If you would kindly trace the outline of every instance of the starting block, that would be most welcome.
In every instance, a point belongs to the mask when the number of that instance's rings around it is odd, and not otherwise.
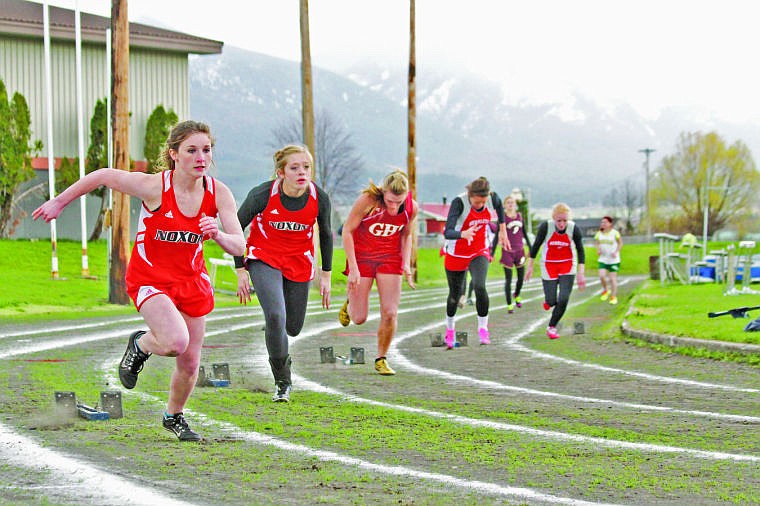
[[[107,413],[111,419],[123,418],[122,402],[121,391],[102,391],[100,394],[100,408]]]
[[[200,366],[196,386],[205,387],[226,387],[230,385],[229,365],[225,363],[226,364],[213,364],[213,376],[209,375],[206,375],[204,366]]]
[[[459,346],[467,346],[468,344],[468,332],[466,331],[457,331],[455,335],[456,339],[456,344]]]
[[[77,416],[89,420],[108,420],[112,417],[107,409],[101,410],[96,407],[92,407],[83,403],[77,402],[75,392],[70,392],[56,391],[54,395],[56,404],[56,414],[59,416],[65,416],[72,417]],[[106,406],[104,399],[108,399],[108,407],[114,411],[114,418],[122,418],[121,399],[121,392],[101,392],[101,405]]]
[[[444,346],[445,342],[443,337],[441,333],[431,333],[430,336],[431,347],[440,347]]]
[[[575,323],[574,321],[574,334],[584,334],[585,332],[585,327],[584,322],[580,321],[576,321]]]
[[[358,347],[351,347],[350,352],[350,357],[351,363],[358,364],[365,364],[364,355],[364,348]]]
[[[320,347],[320,359],[321,363],[335,363],[336,358],[334,354],[333,347]]]
[[[65,416],[74,417],[77,413],[77,405],[75,393],[67,391],[56,391],[54,394],[56,404],[55,408],[57,416]]]

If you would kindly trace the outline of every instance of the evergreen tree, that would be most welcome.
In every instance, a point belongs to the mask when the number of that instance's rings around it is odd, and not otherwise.
[[[14,196],[21,184],[34,178],[34,174],[31,163],[32,154],[41,150],[42,146],[40,141],[31,142],[31,119],[27,103],[24,97],[17,92],[13,94],[12,101],[8,101],[7,92],[4,82],[0,78],[0,237],[7,237],[7,229],[10,222],[14,203]]]
[[[171,129],[178,121],[178,117],[175,112],[171,109],[167,112],[162,105],[158,105],[153,111],[149,117],[146,124],[144,148],[144,156],[147,163],[147,167],[146,172],[151,173],[159,172],[163,167],[163,161],[159,159],[161,153]]]

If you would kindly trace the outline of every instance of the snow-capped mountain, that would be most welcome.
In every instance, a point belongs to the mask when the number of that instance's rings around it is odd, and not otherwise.
[[[656,156],[650,160],[650,170],[655,170],[657,160],[671,152],[680,132],[716,130],[730,143],[740,138],[752,147],[749,137],[760,140],[760,131],[689,119],[684,111],[664,110],[656,121],[646,120],[628,105],[604,106],[577,94],[564,103],[510,103],[507,91],[498,84],[463,74],[446,73],[422,67],[417,69],[416,92],[417,188],[420,201],[437,201],[463,192],[465,184],[483,174],[502,197],[516,187],[527,190],[534,205],[547,206],[561,199],[576,207],[600,202],[605,195],[629,178],[643,187],[644,174],[642,148],[656,148]],[[227,46],[221,55],[192,57],[190,92],[192,117],[210,122],[217,138],[216,160],[220,176],[230,184],[238,199],[243,198],[250,187],[272,174],[273,128],[300,116],[300,64]],[[314,67],[313,72],[315,114],[325,109],[342,122],[365,161],[366,177],[377,181],[393,167],[406,167],[407,123],[407,69],[394,71],[367,62],[337,73]]]

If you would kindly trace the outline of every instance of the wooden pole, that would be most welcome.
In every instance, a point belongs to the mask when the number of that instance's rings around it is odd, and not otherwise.
[[[129,30],[127,0],[112,0],[111,28],[112,36],[112,93],[111,110],[113,134],[113,157],[114,168],[129,171],[129,107],[128,100]],[[126,291],[125,278],[126,268],[129,258],[130,232],[130,204],[129,195],[114,191],[113,196],[112,225],[112,241],[111,264],[109,280],[109,302],[117,304],[130,304]]]
[[[315,161],[315,166],[317,155],[315,149],[313,99],[309,27],[308,0],[300,0],[300,23],[301,45],[301,55],[302,63],[301,67],[302,81],[302,113],[303,141],[310,151]],[[313,173],[316,168],[313,166]]]
[[[415,0],[410,0],[410,42],[408,76],[408,139],[407,170],[412,197],[417,200],[416,179],[416,65]],[[412,232],[412,250],[410,262],[414,280],[417,281],[417,227],[415,226]]]

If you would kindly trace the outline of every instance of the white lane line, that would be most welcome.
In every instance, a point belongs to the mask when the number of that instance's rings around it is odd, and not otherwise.
[[[447,485],[493,495],[576,506],[587,506],[607,504],[581,500],[542,493],[528,488],[504,486],[492,483],[460,478],[446,474],[423,471],[404,466],[383,465],[331,451],[315,449],[305,445],[293,443],[254,431],[246,431],[230,423],[213,419],[202,413],[186,409],[187,414],[199,420],[201,425],[207,427],[214,427],[235,437],[253,444],[271,446],[281,450],[293,452],[325,461],[336,462],[345,466],[354,467],[381,474],[429,480]],[[113,383],[119,381],[111,372],[115,363],[110,361],[103,364],[104,375],[109,382]],[[143,392],[131,391],[142,399],[160,405],[164,402],[159,398]]]
[[[122,478],[59,452],[41,446],[33,440],[16,432],[0,422],[0,454],[4,463],[26,468],[33,468],[42,471],[51,471],[64,476],[72,490],[67,496],[74,500],[79,496],[97,504],[120,504],[151,505],[158,504],[172,506],[178,506],[192,504],[174,499],[168,496]],[[26,486],[18,485],[18,489],[27,490]]]

